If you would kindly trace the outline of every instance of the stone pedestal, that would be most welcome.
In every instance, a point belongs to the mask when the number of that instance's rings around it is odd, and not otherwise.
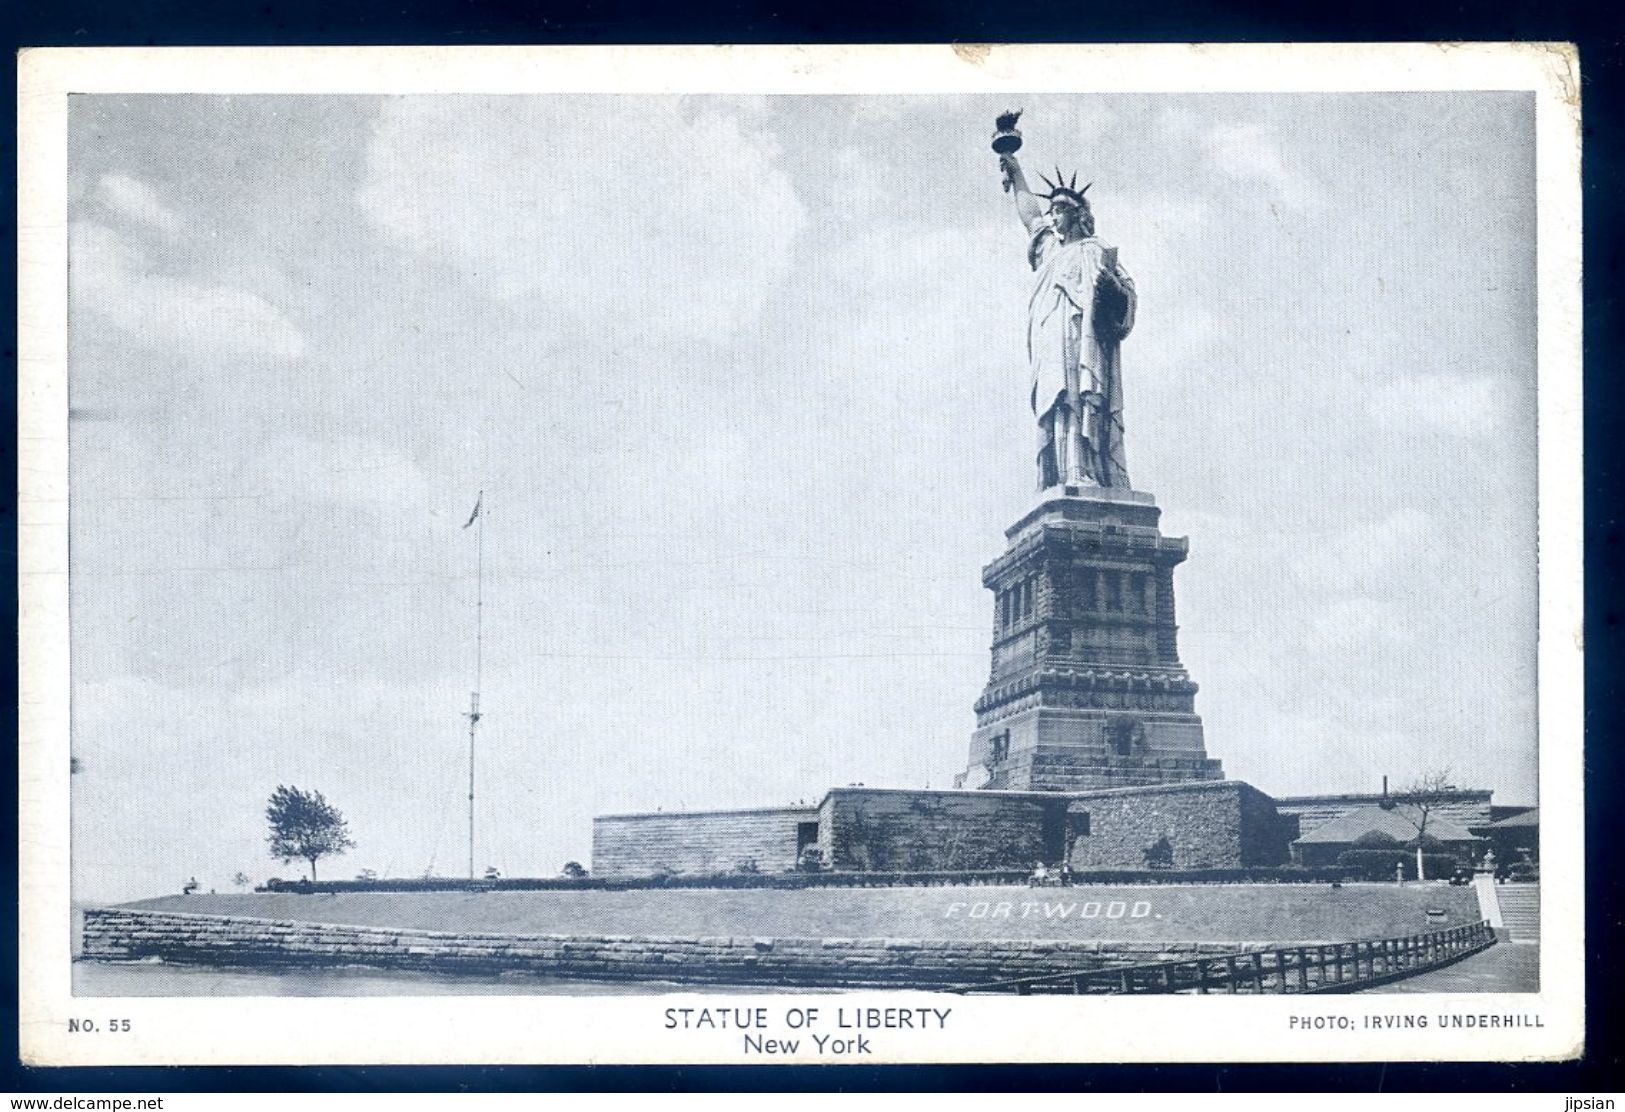
[[[1071,486],[1049,490],[1007,531],[1008,551],[983,570],[983,582],[995,595],[991,677],[976,705],[977,721],[964,786],[1001,789],[1073,791],[1223,779],[1221,764],[1206,755],[1201,721],[1193,709],[1196,688],[1178,659],[1172,570],[1187,556],[1187,540],[1162,536],[1158,528],[1160,511],[1149,493]]]

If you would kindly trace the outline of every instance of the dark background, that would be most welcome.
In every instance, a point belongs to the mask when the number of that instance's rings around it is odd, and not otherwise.
[[[13,1092],[634,1090],[639,1091],[751,1090],[1174,1091],[1322,1090],[1361,1091],[1468,1090],[1574,1093],[1621,1090],[1621,998],[1603,982],[1622,942],[1617,791],[1621,783],[1619,679],[1625,536],[1618,499],[1625,448],[1617,396],[1621,267],[1619,89],[1625,62],[1625,19],[1612,4],[1557,0],[1501,0],[1471,5],[1429,0],[1388,0],[1323,7],[1295,0],[1033,3],[1006,0],[769,2],[586,0],[527,3],[503,0],[11,0],[0,13],[11,46],[76,46],[706,43],[1025,41],[1253,41],[1564,40],[1580,44],[1585,151],[1585,366],[1587,794],[1587,1056],[1582,1062],[1551,1065],[1456,1065],[920,1067],[494,1067],[25,1069],[18,1064],[16,1030],[16,860],[6,860],[9,889],[0,918],[7,1031],[4,1088]],[[4,326],[6,427],[16,429],[16,322],[8,308]],[[0,269],[0,302],[16,304],[15,203],[0,208],[9,254]],[[0,182],[15,184],[15,53],[2,60],[11,97]],[[16,617],[15,499],[1,503],[12,620]],[[16,762],[6,761],[6,827],[16,831]],[[10,722],[16,727],[15,667],[8,667]],[[3,440],[6,461],[15,472],[15,433]],[[1372,219],[1382,219],[1383,197],[1372,195]]]

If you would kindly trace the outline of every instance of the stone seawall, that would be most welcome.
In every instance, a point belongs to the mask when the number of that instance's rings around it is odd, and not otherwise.
[[[699,938],[452,933],[299,921],[103,908],[84,911],[82,958],[90,960],[133,961],[156,958],[171,962],[231,966],[310,966],[359,965],[453,973],[523,972],[592,979],[645,979],[748,985],[752,983],[842,987],[938,988],[1234,951],[1236,947],[1224,944],[804,938]]]

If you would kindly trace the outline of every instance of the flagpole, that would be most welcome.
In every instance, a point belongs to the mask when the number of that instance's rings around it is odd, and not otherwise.
[[[477,724],[480,718],[479,695],[482,679],[483,649],[483,489],[479,495],[470,524],[476,525],[476,673],[469,711],[468,806],[468,875],[471,882],[475,879],[475,769]]]

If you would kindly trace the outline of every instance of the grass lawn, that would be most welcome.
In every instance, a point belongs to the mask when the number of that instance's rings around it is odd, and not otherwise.
[[[480,933],[615,935],[685,937],[726,936],[1144,941],[1285,942],[1340,941],[1401,935],[1479,921],[1474,891],[1442,885],[1357,884],[1345,886],[1273,885],[1083,886],[1066,889],[1003,887],[772,890],[759,889],[292,894],[276,893],[170,896],[124,905],[132,908]],[[1446,913],[1430,920],[1429,908]]]

